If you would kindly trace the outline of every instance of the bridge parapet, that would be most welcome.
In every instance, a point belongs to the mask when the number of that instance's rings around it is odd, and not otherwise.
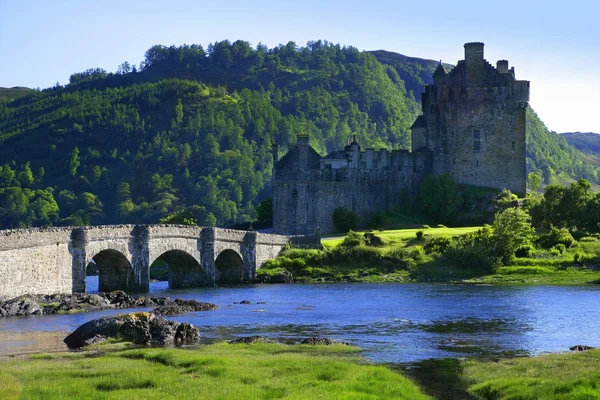
[[[244,280],[251,280],[265,261],[278,255],[286,246],[297,247],[316,247],[315,236],[289,236],[211,227],[196,227],[181,225],[107,225],[103,226],[37,228],[0,231],[0,297],[12,297],[24,294],[72,293],[85,291],[85,272],[87,264],[93,259],[101,270],[99,283],[101,290],[121,289],[131,291],[146,292],[149,288],[149,267],[159,257],[163,256],[170,268],[172,286],[212,285],[224,276]],[[234,267],[235,272],[225,271]]]

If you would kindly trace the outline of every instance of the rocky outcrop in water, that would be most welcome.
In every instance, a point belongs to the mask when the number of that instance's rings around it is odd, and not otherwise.
[[[216,305],[211,303],[199,302],[195,300],[189,300],[177,299],[170,303],[166,304],[154,309],[152,312],[157,315],[174,315],[181,314],[189,312],[208,311],[217,309],[219,307]]]
[[[177,346],[197,344],[200,340],[200,334],[197,328],[190,324],[167,320],[160,316],[147,312],[135,312],[137,313],[122,314],[95,319],[82,325],[63,340],[71,348],[78,348],[93,344],[99,344],[111,338],[131,342],[140,345],[164,345],[173,344]]]
[[[583,345],[578,345],[568,348],[572,351],[585,351],[595,349],[594,347]]]
[[[257,335],[254,336],[244,337],[232,340],[227,343],[232,344],[245,344],[264,343],[271,343],[273,342],[269,339],[265,337]]]
[[[326,338],[314,337],[310,337],[301,341],[301,344],[308,345],[332,345],[337,344],[350,345],[349,343],[340,341],[334,339]]]
[[[45,315],[73,313],[95,311],[105,309],[111,309],[145,307],[156,307],[156,313],[162,315],[178,314],[187,312],[213,310],[218,307],[214,304],[198,302],[194,300],[187,300],[177,299],[173,301],[168,297],[163,298],[147,296],[133,297],[122,291],[93,294],[84,294],[24,295],[0,303],[0,317],[36,315]]]

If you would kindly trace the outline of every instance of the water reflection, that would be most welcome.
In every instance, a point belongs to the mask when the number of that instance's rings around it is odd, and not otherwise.
[[[200,328],[204,340],[224,340],[247,335],[262,335],[284,341],[295,341],[308,336],[324,336],[350,342],[363,348],[367,357],[377,362],[414,364],[424,360],[462,357],[495,358],[505,355],[537,354],[544,352],[564,351],[574,344],[600,346],[600,321],[594,315],[600,307],[599,287],[507,287],[429,284],[331,284],[303,285],[254,285],[230,287],[171,290],[166,283],[151,283],[151,291],[156,295],[194,299],[218,304],[220,308],[216,311],[192,313],[169,318],[192,323]],[[1,332],[46,331],[69,332],[87,320],[122,311],[107,310],[88,314],[0,319]],[[10,341],[0,342],[0,354],[8,351]],[[252,304],[238,304],[246,299]]]

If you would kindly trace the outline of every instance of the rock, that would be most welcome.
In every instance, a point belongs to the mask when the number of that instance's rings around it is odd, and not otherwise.
[[[88,322],[82,325],[63,340],[69,348],[79,348],[91,344],[100,343],[109,338],[113,338],[131,342],[141,345],[148,345],[153,344],[158,345],[173,344],[177,345],[190,344],[195,344],[199,342],[200,336],[198,329],[189,324],[171,321],[147,312],[136,312],[138,313],[122,314],[98,318]]]
[[[0,305],[0,306],[4,311],[4,316],[16,316],[39,315],[43,314],[42,308],[38,302],[36,296],[23,295],[6,301]]]
[[[583,345],[578,345],[568,348],[572,351],[583,351],[590,350],[594,349],[594,347]]]
[[[248,305],[253,304],[248,300],[243,300],[238,304],[244,304]]]
[[[172,315],[181,314],[189,312],[206,311],[214,310],[218,308],[215,304],[209,303],[199,302],[195,300],[189,300],[177,299],[173,302],[159,307],[153,310],[153,313],[157,315]]]
[[[106,309],[161,306],[157,309],[157,313],[162,315],[179,314],[187,312],[213,310],[219,307],[213,304],[198,302],[194,300],[187,300],[177,299],[173,302],[169,297],[163,298],[144,296],[135,298],[121,291],[107,293],[89,294],[84,293],[74,294],[32,295],[25,295],[12,299],[0,303],[0,317],[30,315],[49,315],[62,313],[86,312]],[[161,307],[166,307],[163,311]]]
[[[271,279],[271,276],[268,274],[257,274],[255,278],[251,281],[254,283],[269,283]]]
[[[270,283],[293,283],[294,281],[293,276],[290,272],[286,271],[281,273],[273,275],[270,280]]]
[[[337,344],[350,345],[349,343],[335,340],[336,339],[324,338],[314,337],[310,337],[301,341],[301,344],[310,345],[330,345]]]
[[[272,343],[272,341],[265,337],[256,335],[254,336],[244,337],[236,339],[229,341],[230,344],[244,344],[263,343]]]

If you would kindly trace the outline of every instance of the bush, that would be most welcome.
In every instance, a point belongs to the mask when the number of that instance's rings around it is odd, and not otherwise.
[[[420,230],[416,232],[416,238],[420,240],[423,238],[424,232],[421,230]]]
[[[458,266],[465,267],[478,267],[483,268],[489,271],[494,271],[502,265],[500,259],[495,252],[495,243],[494,234],[490,226],[488,224],[478,231],[455,237],[447,248],[444,254]]]
[[[554,249],[556,249],[559,253],[561,255],[565,253],[566,249],[565,245],[561,243],[558,244],[551,248]]]
[[[355,230],[360,220],[360,216],[355,212],[344,207],[339,207],[334,210],[333,217],[333,223],[336,229],[343,232],[347,232],[351,230]]]
[[[345,247],[356,247],[362,245],[366,244],[365,243],[364,235],[360,233],[350,230],[347,235],[344,239],[340,244],[340,246]]]
[[[515,252],[515,256],[521,258],[526,258],[531,257],[535,250],[534,246],[530,244],[527,244],[522,246]]]
[[[544,248],[549,249],[559,244],[563,244],[567,248],[571,247],[575,242],[575,240],[569,231],[565,228],[557,229],[559,228],[552,227],[550,231],[543,235],[539,238],[538,243]]]
[[[561,255],[560,251],[555,247],[552,247],[549,251],[550,255],[556,257]]]
[[[591,236],[586,236],[579,239],[578,241],[581,242],[594,242],[598,241],[598,238],[595,237],[590,235]]]
[[[440,236],[432,236],[425,239],[424,249],[427,254],[443,254],[452,242],[452,238],[448,237]]]
[[[376,247],[385,245],[381,237],[376,235],[373,233],[365,233],[363,237],[364,237],[365,244],[368,246],[372,246]]]
[[[386,218],[386,214],[383,212],[379,212],[375,214],[374,214],[368,224],[368,227],[372,229],[378,229],[382,227]]]
[[[576,263],[583,263],[584,259],[584,255],[582,252],[578,251],[574,254],[573,259],[573,261]]]

